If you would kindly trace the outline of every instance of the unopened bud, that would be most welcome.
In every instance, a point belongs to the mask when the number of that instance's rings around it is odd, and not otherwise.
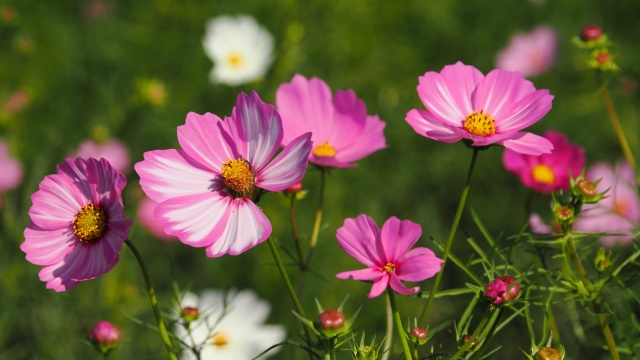
[[[585,41],[595,41],[597,40],[602,36],[603,32],[601,27],[597,25],[592,24],[584,27],[581,32],[581,38]]]
[[[195,321],[199,318],[199,309],[196,307],[186,307],[181,310],[181,314],[180,315],[183,320],[188,323]]]
[[[409,333],[411,338],[413,342],[419,345],[424,345],[427,341],[428,335],[426,329],[417,326],[412,328],[411,329]]]
[[[467,343],[471,338],[471,336],[470,334],[466,334],[462,336],[462,340],[461,338],[463,344]],[[476,338],[475,337],[470,345],[470,347],[471,347],[475,346],[478,342],[478,339]]]
[[[554,212],[555,217],[558,222],[562,224],[564,224],[571,223],[573,219],[574,213],[574,211],[570,208],[566,206],[559,206]]]
[[[121,332],[117,328],[107,321],[101,321],[96,323],[93,328],[89,335],[89,339],[94,345],[97,350],[103,354],[106,354],[115,349],[119,346],[119,342],[121,337]]]
[[[329,309],[319,314],[318,319],[320,324],[322,328],[329,330],[337,330],[341,329],[344,325],[345,321],[345,315],[341,312],[337,310],[333,309]]]
[[[539,350],[536,354],[536,358],[539,360],[562,360],[563,358],[559,351],[556,349],[549,347],[543,347],[539,349]]]
[[[607,252],[604,248],[600,248],[594,260],[594,265],[597,270],[601,272],[605,271],[611,267],[612,265],[611,259],[612,255],[612,252]]]
[[[301,181],[298,181],[284,190],[287,194],[295,194],[301,192],[303,189],[303,185]]]
[[[585,179],[582,179],[577,182],[577,186],[581,194],[582,194],[587,197],[593,197],[597,195],[597,185]]]
[[[602,51],[597,53],[594,58],[596,62],[600,65],[607,65],[611,63],[612,59],[612,57],[610,53]]]

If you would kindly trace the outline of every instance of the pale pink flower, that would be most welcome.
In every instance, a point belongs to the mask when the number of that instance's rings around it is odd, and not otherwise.
[[[153,236],[161,240],[171,240],[176,238],[165,233],[162,225],[158,219],[156,218],[154,213],[157,206],[157,203],[152,200],[147,196],[143,196],[139,203],[137,213],[137,217],[138,223],[148,230]]]
[[[441,270],[442,260],[436,257],[430,249],[422,247],[410,249],[415,245],[422,233],[421,226],[408,220],[400,220],[395,217],[388,218],[381,231],[371,217],[363,214],[354,219],[345,219],[344,226],[337,230],[337,240],[339,244],[346,252],[368,268],[360,270],[337,273],[337,278],[344,279],[352,278],[356,280],[373,281],[373,285],[368,297],[372,298],[380,295],[389,285],[395,291],[402,294],[414,294],[419,291],[419,287],[407,288],[401,281],[419,282],[432,277]]]
[[[64,291],[72,288],[81,281],[89,280],[106,273],[118,262],[122,244],[128,237],[131,221],[125,219],[121,194],[126,184],[126,178],[118,172],[104,159],[99,160],[78,158],[67,159],[57,167],[57,173],[46,176],[39,186],[39,190],[32,195],[32,205],[29,211],[31,222],[24,231],[25,241],[20,245],[29,262],[45,267],[39,272],[39,279],[47,283],[46,287],[58,291]]]
[[[602,179],[597,188],[599,193],[609,189],[604,198],[595,204],[585,204],[580,215],[573,225],[574,230],[586,233],[606,233],[610,235],[601,236],[600,241],[604,246],[612,246],[616,244],[626,245],[631,243],[632,237],[640,224],[640,201],[638,197],[634,173],[631,167],[625,163],[618,164],[615,168],[605,163],[597,163],[587,170],[585,177],[592,182]]]
[[[570,143],[566,136],[561,133],[553,131],[547,131],[542,135],[553,144],[554,148],[551,153],[538,156],[528,155],[521,154],[505,148],[503,155],[503,163],[506,169],[515,174],[520,178],[524,185],[540,193],[549,193],[561,190],[569,190],[570,184],[569,180],[570,174],[575,178],[577,178],[586,162],[583,148],[577,145]]]
[[[543,25],[537,27],[532,31],[528,33],[517,33],[512,37],[508,46],[497,55],[496,64],[497,68],[503,69],[509,71],[517,71],[525,77],[537,76],[543,73],[554,63],[556,54],[557,42],[557,36],[555,30],[548,26]]]
[[[0,140],[0,194],[6,191],[17,187],[21,182],[23,174],[21,164],[10,156],[7,144],[2,140]]]
[[[306,132],[312,132],[312,140],[315,146],[309,157],[309,161],[314,164],[325,167],[342,168],[357,166],[353,163],[387,146],[383,132],[385,125],[377,115],[368,116],[364,101],[356,97],[354,90],[339,91],[333,96],[329,87],[324,81],[316,77],[309,79],[297,74],[293,78],[291,82],[280,85],[276,93],[276,105],[282,116],[284,132],[283,144],[287,144],[297,137]]]
[[[130,171],[130,159],[127,147],[120,141],[116,139],[112,139],[104,142],[96,142],[92,140],[86,140],[81,143],[79,147],[71,156],[72,157],[94,158],[98,159],[103,158],[107,159],[116,170],[125,174]]]
[[[172,149],[151,151],[144,154],[145,160],[136,164],[135,168],[141,179],[140,184],[147,195],[158,204],[154,214],[162,224],[166,233],[177,237],[185,244],[196,247],[207,247],[206,254],[210,257],[218,257],[225,254],[238,255],[267,239],[272,229],[269,220],[253,200],[265,191],[281,191],[302,179],[306,170],[308,157],[312,144],[310,140],[311,134],[304,134],[290,142],[288,146],[269,163],[282,141],[282,125],[279,114],[273,106],[262,102],[257,93],[253,92],[250,97],[241,92],[231,116],[222,121],[218,116],[208,113],[204,115],[188,113],[185,125],[178,127],[178,140],[183,150]]]
[[[445,66],[441,72],[428,72],[419,78],[418,93],[427,110],[413,109],[407,114],[406,121],[421,135],[434,140],[451,143],[464,139],[473,146],[485,146],[497,144],[522,154],[537,155],[551,152],[553,145],[545,138],[521,130],[537,122],[550,110],[553,97],[548,90],[536,90],[532,83],[524,79],[519,73],[496,69],[485,76],[474,67],[459,63]]]

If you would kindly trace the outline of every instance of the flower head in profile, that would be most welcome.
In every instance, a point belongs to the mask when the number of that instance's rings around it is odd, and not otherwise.
[[[0,140],[0,194],[17,187],[21,182],[23,174],[21,163],[11,157],[9,151],[7,144],[2,140]]]
[[[557,36],[555,30],[548,26],[542,25],[537,27],[529,33],[517,33],[512,37],[508,46],[497,55],[496,64],[497,68],[506,70],[519,72],[522,76],[527,77],[537,76],[543,73],[554,63],[555,59],[557,44]]]
[[[252,17],[247,15],[241,15],[234,17],[225,15],[209,20],[206,26],[206,32],[203,44],[206,55],[214,62],[214,67],[210,74],[210,81],[234,86],[260,79],[267,71],[273,60],[274,41],[272,35]]]
[[[537,156],[521,154],[505,148],[503,155],[503,163],[506,169],[515,174],[520,178],[524,185],[540,193],[549,193],[561,190],[568,190],[570,186],[570,176],[577,177],[580,173],[586,162],[583,148],[577,145],[570,143],[566,136],[558,132],[552,131],[547,131],[542,135],[552,143],[554,148],[551,153]]]
[[[631,243],[632,239],[631,233],[640,226],[640,200],[636,191],[636,185],[634,173],[631,167],[625,163],[618,164],[615,168],[607,163],[599,163],[588,168],[585,177],[590,181],[594,182],[601,179],[597,186],[598,192],[602,192],[609,189],[604,198],[596,203],[583,205],[581,214],[573,224],[573,230],[588,233],[606,233],[610,235],[601,236],[600,241],[603,245],[609,247],[619,243],[623,245]]]
[[[223,120],[209,112],[204,115],[188,113],[185,125],[178,126],[178,141],[183,149],[158,150],[146,152],[143,161],[135,165],[143,190],[157,205],[155,215],[162,225],[166,233],[177,237],[185,244],[196,247],[206,247],[207,257],[218,257],[225,254],[238,255],[267,239],[272,230],[270,221],[253,201],[265,191],[281,191],[302,179],[307,167],[307,160],[312,144],[309,132],[292,140],[271,162],[282,141],[282,126],[279,114],[273,106],[262,102],[257,93],[253,92],[250,97],[241,92],[231,116]]]
[[[70,157],[97,158],[106,158],[109,162],[116,170],[125,174],[131,171],[131,163],[127,147],[120,141],[116,139],[109,139],[111,140],[102,141],[86,140],[81,143],[76,151]]]
[[[20,245],[28,261],[44,267],[39,273],[39,279],[47,283],[46,287],[58,291],[64,291],[72,288],[82,281],[89,280],[106,273],[118,262],[122,243],[128,238],[131,222],[125,219],[121,193],[126,184],[126,178],[112,167],[107,160],[75,158],[66,160],[57,166],[57,174],[47,175],[40,184],[39,190],[32,195],[33,204],[29,211],[31,222],[24,231],[25,241]]]
[[[420,225],[407,220],[400,220],[395,217],[389,218],[380,230],[371,217],[363,214],[354,219],[346,219],[343,226],[337,230],[337,240],[339,244],[347,253],[366,266],[366,269],[338,273],[337,277],[341,279],[352,278],[356,280],[373,281],[373,286],[367,297],[373,298],[378,296],[390,286],[396,292],[403,294],[414,294],[419,291],[419,287],[407,288],[401,281],[419,282],[432,277],[440,271],[443,260],[439,259],[430,249],[422,247],[411,249],[418,240],[422,232]]]
[[[146,229],[155,237],[161,240],[170,240],[177,239],[173,236],[169,235],[165,233],[162,225],[155,216],[155,210],[158,204],[146,196],[143,196],[139,203],[138,208],[136,215],[137,221],[141,225]]]
[[[312,132],[312,139],[315,146],[309,157],[311,163],[324,167],[343,168],[357,166],[353,163],[387,146],[383,132],[385,125],[377,115],[368,116],[364,102],[356,96],[353,90],[339,91],[333,96],[329,87],[323,80],[316,78],[307,79],[301,75],[295,75],[290,83],[281,84],[276,93],[276,104],[282,116],[284,131],[283,144],[287,144],[300,135],[306,132]]]
[[[269,303],[258,298],[252,290],[231,291],[227,293],[214,290],[205,290],[199,298],[191,293],[186,293],[181,302],[181,308],[197,308],[200,315],[198,319],[190,323],[191,337],[183,327],[176,328],[176,335],[190,346],[201,346],[200,360],[226,360],[249,359],[253,358],[271,346],[283,341],[286,335],[284,327],[280,325],[264,325],[270,311]],[[181,360],[187,360],[196,359],[192,352],[186,349],[182,353]],[[271,355],[277,352],[277,348],[267,353]]]
[[[496,144],[521,154],[538,155],[551,152],[553,146],[551,142],[543,137],[521,130],[536,123],[550,110],[553,97],[548,90],[536,90],[533,84],[523,78],[521,74],[498,69],[493,70],[485,76],[476,68],[457,61],[456,65],[446,65],[441,72],[428,72],[419,78],[418,93],[427,110],[413,109],[407,115],[406,120],[418,134],[440,142],[452,143],[464,139],[472,145],[481,147]]]

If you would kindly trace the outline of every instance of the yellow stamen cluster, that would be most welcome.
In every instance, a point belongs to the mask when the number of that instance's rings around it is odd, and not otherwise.
[[[384,270],[388,273],[390,274],[394,272],[395,268],[395,264],[391,263],[388,263],[384,266]]]
[[[98,239],[104,234],[107,228],[107,221],[105,213],[100,207],[93,204],[90,201],[86,206],[82,206],[80,211],[75,216],[73,221],[74,229],[74,233],[81,242],[88,243]]]
[[[243,66],[245,60],[243,54],[238,52],[232,52],[227,58],[228,65],[232,68],[239,68]]]
[[[482,110],[480,112],[474,111],[471,114],[467,115],[466,119],[463,124],[463,127],[470,133],[474,135],[482,136],[486,136],[494,134],[496,130],[495,127],[495,119],[493,118],[487,113]]]
[[[254,187],[255,177],[250,165],[245,159],[240,158],[235,160],[228,159],[222,166],[222,177],[228,190],[233,197],[246,197],[250,194]]]
[[[329,144],[327,140],[325,142],[319,145],[313,150],[313,155],[318,156],[331,157],[336,155],[336,152],[332,145]]]
[[[549,185],[553,184],[555,179],[555,175],[550,167],[546,165],[542,164],[538,164],[533,167],[532,172],[532,176],[536,182]]]
[[[227,345],[228,345],[229,341],[228,337],[223,333],[217,333],[217,334],[213,336],[210,340],[213,345],[219,347],[223,347]]]

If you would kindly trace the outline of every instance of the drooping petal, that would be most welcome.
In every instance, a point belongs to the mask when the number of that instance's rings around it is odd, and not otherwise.
[[[384,224],[382,228],[380,237],[383,250],[385,255],[383,261],[385,263],[391,263],[395,264],[398,259],[408,251],[418,240],[422,233],[421,226],[408,220],[400,220],[396,217],[390,217]]]
[[[400,280],[406,281],[417,282],[433,277],[438,272],[441,270],[441,265],[444,261],[436,257],[433,251],[427,248],[419,247],[407,252],[401,256],[396,264],[396,274]]]
[[[262,101],[257,93],[253,91],[250,96],[240,92],[237,98],[236,106],[234,107],[231,119],[227,120],[227,125],[236,144],[239,154],[251,164],[254,171],[259,172],[274,155],[281,143],[283,135],[280,115],[273,105],[267,104]]]
[[[160,221],[166,234],[178,237],[180,241],[190,246],[199,247],[207,246],[220,239],[224,232],[232,210],[232,198],[219,192],[207,192],[205,193],[172,198],[157,205],[155,212],[156,218]]]
[[[434,72],[428,72],[423,76],[419,78],[418,93],[420,98],[425,106],[431,113],[442,121],[454,126],[459,126],[466,116],[474,110],[472,106],[471,97],[477,85],[484,77],[481,72],[474,67],[458,62],[455,65],[446,65],[440,73]]]
[[[307,133],[298,137],[289,143],[280,154],[257,174],[255,180],[256,186],[271,191],[281,191],[302,179],[307,168],[309,154],[312,148],[311,133]]]
[[[172,149],[168,150],[157,150],[144,153],[144,160],[135,164],[135,169],[140,177],[140,184],[147,195],[154,201],[159,203],[175,197],[179,197],[210,192],[225,187],[221,180],[217,180],[213,171],[194,161],[184,151]]]
[[[205,250],[208,257],[218,257],[227,254],[234,255],[238,255],[263,242],[271,235],[272,229],[271,224],[263,212],[251,201],[245,198],[231,199],[230,208],[230,215],[226,222],[226,227],[220,237],[211,245]]]
[[[386,123],[382,121],[376,114],[375,116],[367,116],[367,119],[365,127],[361,134],[357,137],[355,142],[349,147],[341,150],[336,154],[336,158],[343,162],[348,163],[359,160],[377,151],[387,147],[386,140],[384,136],[384,130]]]
[[[406,120],[413,129],[419,134],[428,138],[438,141],[449,143],[457,142],[464,137],[453,131],[444,125],[441,120],[427,111],[418,109],[414,109],[409,111],[406,117]]]
[[[550,153],[554,148],[552,143],[548,140],[541,136],[526,132],[518,132],[511,137],[505,140],[499,141],[498,144],[502,145],[506,148],[522,154],[538,156],[544,153]]]
[[[204,169],[211,169],[220,174],[223,163],[230,159],[235,160],[239,156],[233,140],[230,136],[224,129],[222,125],[222,120],[216,115],[209,113],[202,115],[192,112],[187,114],[185,125],[178,126],[177,133],[179,143],[183,150],[194,163],[199,163],[196,167]]]
[[[419,290],[420,288],[418,286],[410,288],[407,288],[400,280],[396,274],[391,274],[390,279],[390,285],[393,290],[398,293],[406,295],[411,295],[416,294]]]
[[[72,226],[53,230],[46,230],[37,226],[32,222],[24,231],[25,240],[20,246],[21,250],[26,253],[26,259],[33,264],[44,266],[55,264],[61,261],[72,251],[74,246],[78,243],[78,239],[73,233]]]
[[[350,255],[363,264],[370,267],[375,267],[384,266],[382,258],[384,254],[379,252],[376,244],[380,236],[380,230],[372,218],[364,214],[360,214],[356,219],[345,219],[343,227],[339,228],[336,234],[339,245]]]
[[[351,278],[355,280],[360,280],[362,281],[378,279],[379,278],[386,275],[386,272],[377,268],[368,268],[364,269],[351,271],[341,272],[336,275],[337,278],[342,279],[347,279]]]
[[[384,292],[387,288],[389,284],[390,276],[386,274],[376,280],[375,280],[369,293],[367,296],[369,298],[374,298],[378,296]]]

